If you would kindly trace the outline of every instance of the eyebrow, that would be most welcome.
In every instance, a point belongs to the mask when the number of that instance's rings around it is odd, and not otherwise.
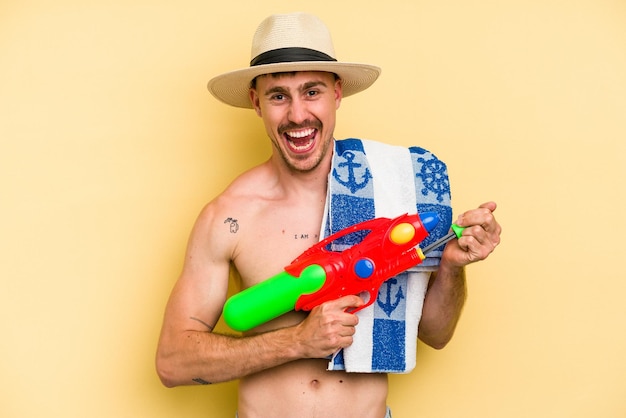
[[[317,86],[327,87],[327,85],[325,82],[321,81],[310,81],[312,82],[308,82],[302,85],[301,90],[302,91],[304,91]]]
[[[298,91],[303,92],[317,86],[327,87],[326,83],[320,80],[321,81],[310,81],[305,83],[298,87]],[[280,86],[275,86],[270,88],[265,91],[265,96],[277,93],[281,93],[285,94],[290,91],[284,87]]]
[[[267,96],[276,93],[284,93],[282,94],[289,92],[284,87],[276,86],[271,88],[270,88],[265,91],[265,95]]]

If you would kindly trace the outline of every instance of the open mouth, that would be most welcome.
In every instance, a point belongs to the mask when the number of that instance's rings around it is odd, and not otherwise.
[[[314,146],[317,130],[313,128],[306,128],[298,130],[290,131],[286,131],[283,135],[289,147],[293,152],[297,153],[301,153],[309,151]]]

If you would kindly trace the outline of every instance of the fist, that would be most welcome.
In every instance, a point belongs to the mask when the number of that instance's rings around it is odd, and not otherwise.
[[[363,299],[354,295],[348,295],[332,301],[326,302],[314,308],[306,319],[297,326],[299,336],[298,340],[303,350],[302,354],[303,358],[324,358],[343,348],[352,344],[356,326],[359,318],[354,314],[345,311],[364,305]]]
[[[500,242],[501,227],[494,217],[493,213],[497,207],[496,202],[488,202],[481,205],[476,209],[471,210],[464,213],[459,216],[456,224],[464,228],[462,235],[458,240],[452,240],[446,246],[441,260],[445,261],[457,267],[462,267],[468,264],[485,259],[493,252]]]

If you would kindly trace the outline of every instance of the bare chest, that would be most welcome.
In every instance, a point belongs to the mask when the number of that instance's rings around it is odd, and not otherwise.
[[[241,219],[240,231],[234,263],[242,279],[242,287],[247,287],[264,280],[280,272],[288,264],[305,250],[319,241],[319,237],[322,218],[322,208],[289,208],[285,209],[272,209],[261,211],[248,219]]]

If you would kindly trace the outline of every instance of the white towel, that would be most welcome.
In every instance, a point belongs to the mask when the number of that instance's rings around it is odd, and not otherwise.
[[[449,184],[445,165],[432,154],[422,148],[414,147],[409,149],[366,140],[349,139],[336,142],[332,168],[329,178],[328,195],[321,237],[325,237],[353,224],[377,217],[393,218],[406,213],[437,211],[441,221],[422,244],[424,246],[447,233],[451,222]],[[417,331],[430,272],[436,270],[441,254],[441,248],[430,253],[428,258],[420,265],[385,282],[380,288],[377,301],[370,306],[358,312],[359,320],[353,344],[335,355],[329,363],[328,370],[345,370],[351,372],[373,372],[406,373],[415,368],[417,340]],[[353,235],[333,243],[332,250],[340,251],[357,243]]]

